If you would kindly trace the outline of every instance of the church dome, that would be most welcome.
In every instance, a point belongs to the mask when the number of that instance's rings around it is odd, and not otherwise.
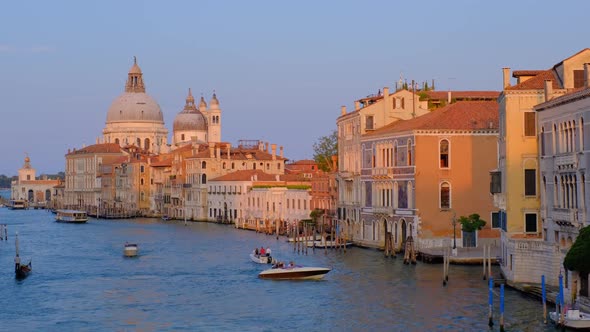
[[[207,131],[207,124],[205,116],[196,108],[193,96],[192,96],[190,88],[189,90],[189,94],[186,100],[185,108],[181,112],[177,114],[173,123],[173,131]]]
[[[142,72],[134,57],[134,63],[128,73],[128,78],[125,87],[125,92],[114,100],[109,109],[106,122],[108,123],[117,122],[152,122],[164,124],[163,116],[160,107],[154,99],[145,93],[145,88],[142,76]]]
[[[144,92],[143,93],[131,92],[125,92],[114,100],[109,109],[107,116],[107,123],[114,122],[151,122],[164,123],[163,116],[160,107],[155,100]]]

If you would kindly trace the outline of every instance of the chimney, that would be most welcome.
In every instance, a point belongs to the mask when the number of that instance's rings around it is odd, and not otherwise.
[[[227,159],[230,160],[231,158],[231,143],[227,143],[226,148],[227,146]]]
[[[345,115],[346,113],[346,106],[341,106],[341,115]]]
[[[276,149],[277,145],[275,144],[271,144],[272,154],[272,160],[276,160]]]
[[[590,63],[585,63],[584,66],[584,87],[586,88],[590,88]]]
[[[449,89],[447,96],[447,104],[451,104],[452,99],[451,96],[451,92]]]
[[[506,67],[504,67],[503,69],[502,67],[503,73],[503,89],[504,89],[510,86],[510,68]]]
[[[551,100],[553,96],[552,84],[552,80],[545,80],[544,83],[545,101],[545,102]]]
[[[284,155],[283,150],[283,146],[280,146],[279,149],[280,153],[280,157],[283,158]]]
[[[269,142],[265,142],[265,146],[264,151],[268,153],[269,151]]]
[[[388,97],[389,95],[389,87],[384,87],[383,90],[383,95],[384,97]]]
[[[361,110],[360,109],[360,101],[355,101],[355,111]]]

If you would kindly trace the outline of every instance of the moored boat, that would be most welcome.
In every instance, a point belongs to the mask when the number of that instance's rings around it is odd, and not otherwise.
[[[322,279],[332,269],[321,267],[311,267],[295,266],[291,267],[287,266],[288,267],[276,267],[269,269],[263,271],[259,273],[259,278],[267,279],[284,280],[303,280],[310,279],[315,280]]]
[[[56,222],[69,223],[85,223],[88,221],[88,217],[86,212],[85,211],[73,210],[57,210],[56,212],[56,216],[55,218]]]
[[[557,324],[563,324],[563,326],[575,329],[590,329],[590,314],[582,312],[576,309],[568,309],[565,313],[561,319],[563,320],[561,323],[559,322],[560,318],[558,313],[554,311],[549,313],[550,319]]]
[[[14,199],[9,201],[9,206],[8,204],[9,209],[15,210],[16,209],[25,209],[26,207],[26,201],[24,200],[20,200]]]
[[[137,256],[138,252],[138,245],[136,244],[126,243],[124,247],[124,255],[127,257],[133,257]]]
[[[311,241],[307,243],[308,248],[309,247],[322,248],[339,248],[343,246],[343,245],[347,247],[352,246],[353,242],[338,243],[338,241],[328,240],[317,240],[315,241]]]

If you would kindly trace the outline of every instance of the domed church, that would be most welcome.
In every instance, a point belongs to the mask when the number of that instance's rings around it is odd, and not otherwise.
[[[194,98],[189,88],[189,92],[184,109],[176,115],[173,125],[173,146],[179,146],[189,142],[197,143],[218,142],[220,138],[219,133],[220,120],[218,102],[214,93],[211,103],[211,108],[207,111],[207,105],[203,97],[201,97],[199,108],[196,107]]]
[[[164,124],[163,115],[159,105],[153,98],[146,93],[141,70],[134,57],[134,63],[129,71],[124,93],[115,99],[109,108],[103,135],[105,143],[116,143],[123,147],[129,145],[134,145],[152,153],[160,153],[167,145],[167,139],[168,131]]]

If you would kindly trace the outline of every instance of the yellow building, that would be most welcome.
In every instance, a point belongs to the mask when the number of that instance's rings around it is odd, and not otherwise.
[[[543,217],[539,212],[540,205],[538,145],[537,137],[539,133],[534,107],[547,99],[546,90],[553,97],[560,96],[571,90],[583,87],[584,81],[583,63],[590,62],[590,49],[586,49],[560,62],[548,70],[521,70],[512,72],[512,77],[516,78],[516,84],[511,85],[509,68],[503,68],[503,90],[499,98],[500,128],[498,169],[491,173],[491,192],[494,196],[495,206],[500,210],[502,229],[501,268],[508,282],[539,282],[542,274],[548,274],[549,282],[556,283],[556,275],[549,266],[553,264],[545,261],[547,269],[538,265],[554,248],[544,245],[542,231]]]

